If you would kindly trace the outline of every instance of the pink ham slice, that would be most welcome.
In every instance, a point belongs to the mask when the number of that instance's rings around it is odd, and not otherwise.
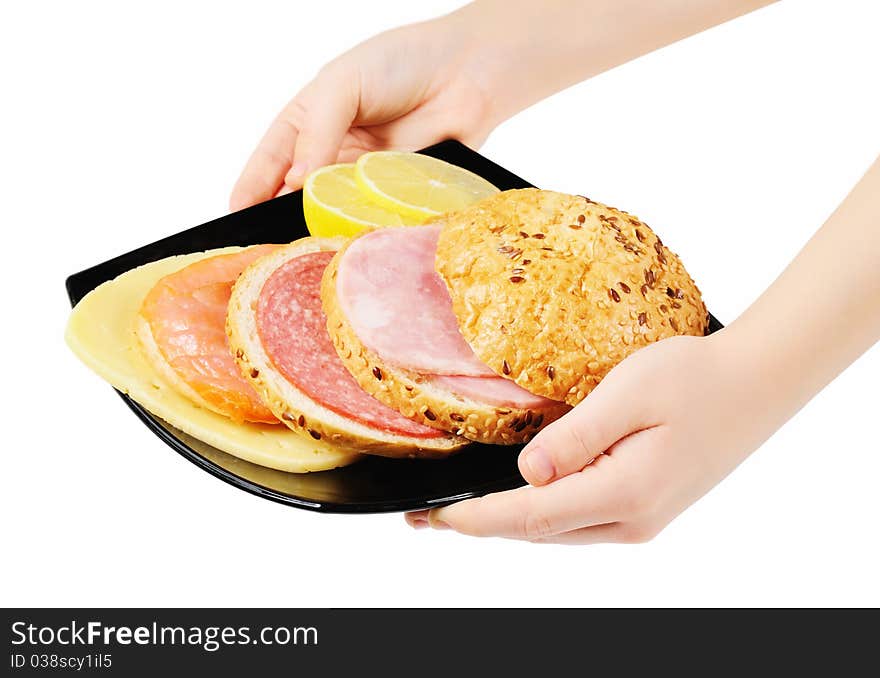
[[[441,376],[437,375],[431,378],[432,383],[456,394],[479,402],[498,407],[512,407],[524,409],[537,408],[548,405],[551,401],[543,397],[535,395],[522,388],[514,382],[500,377],[485,377]]]
[[[382,431],[419,438],[433,438],[443,435],[442,431],[422,425],[403,416],[363,391],[341,362],[328,335],[320,298],[320,287],[322,275],[334,252],[315,252],[291,259],[276,270],[263,285],[257,305],[256,322],[260,340],[272,364],[283,376],[316,402],[343,416]]]
[[[446,286],[433,267],[440,230],[439,224],[413,227],[379,229],[355,240],[346,251],[340,263],[337,288],[340,307],[363,344],[392,365],[425,374],[495,377],[495,373],[479,360],[460,334]]]
[[[360,237],[349,246],[339,263],[337,291],[340,306],[360,341],[388,363],[431,377],[432,382],[451,392],[478,402],[500,407],[534,408],[549,405],[552,401],[529,392],[510,380],[498,376],[479,360],[460,334],[447,288],[433,267],[440,230],[439,224],[411,227],[381,229]]]

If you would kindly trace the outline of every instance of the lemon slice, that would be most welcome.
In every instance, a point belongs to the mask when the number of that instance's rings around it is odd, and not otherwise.
[[[365,153],[357,160],[355,172],[358,185],[375,203],[409,218],[421,220],[446,212],[462,209],[482,199],[499,192],[498,188],[472,172],[435,158],[421,154],[391,151]]]
[[[313,172],[306,179],[303,189],[303,211],[309,231],[313,236],[322,237],[342,236],[351,237],[363,231],[381,227],[419,224],[424,218],[412,218],[387,209],[373,202],[360,190],[356,181],[354,164],[337,164],[324,167]]]

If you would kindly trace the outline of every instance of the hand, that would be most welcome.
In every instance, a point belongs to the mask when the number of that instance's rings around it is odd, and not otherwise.
[[[506,537],[553,543],[642,542],[652,537],[723,478],[845,368],[880,339],[880,187],[879,157],[852,192],[768,290],[731,325],[708,338],[674,337],[639,350],[614,368],[578,407],[542,431],[520,454],[519,469],[531,486],[406,516],[412,527],[452,528],[469,535]],[[839,290],[857,290],[858,294],[841,294]]]
[[[351,162],[365,151],[387,149],[415,150],[447,138],[454,138],[477,148],[500,122],[541,99],[608,68],[764,4],[771,0],[711,0],[683,9],[681,0],[629,0],[626,4],[618,0],[555,0],[542,3],[478,0],[444,17],[379,34],[329,63],[279,114],[253,153],[232,192],[229,205],[233,211],[299,188],[308,172],[331,162]]]
[[[420,24],[407,26],[378,35],[332,61],[281,111],[251,156],[232,193],[229,205],[234,211],[301,187],[305,176],[313,169],[335,162],[350,162],[366,151],[388,149],[415,150],[447,138],[457,138],[469,146],[479,147],[498,122],[492,112],[491,100],[475,75],[480,63],[468,41],[469,32],[460,30],[457,21],[451,16]]]
[[[584,544],[603,542],[635,543],[651,539],[675,517],[725,477],[777,427],[772,407],[756,411],[745,364],[723,332],[706,338],[676,337],[643,348],[618,365],[579,406],[541,432],[519,455],[519,468],[529,486],[406,516],[412,527],[450,528],[472,536],[496,536],[547,543]]]

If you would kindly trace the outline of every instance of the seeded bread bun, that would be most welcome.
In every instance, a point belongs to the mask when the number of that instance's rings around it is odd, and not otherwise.
[[[340,359],[362,388],[377,399],[408,417],[420,423],[453,433],[473,441],[495,444],[525,443],[542,428],[571,409],[565,404],[549,401],[546,406],[533,409],[494,406],[455,394],[430,382],[430,377],[390,365],[361,343],[339,306],[336,285],[339,261],[346,249],[342,248],[326,267],[322,280],[321,296],[329,333]]]
[[[642,221],[627,213],[582,197],[534,189],[504,191],[460,212],[446,216],[438,244],[436,268],[448,287],[461,333],[481,361],[499,374],[504,374],[532,393],[577,405],[615,365],[642,346],[677,334],[703,336],[708,328],[708,314],[699,291],[679,260]]]
[[[244,271],[234,286],[229,303],[226,328],[234,358],[242,372],[274,415],[292,430],[335,445],[367,454],[394,457],[444,457],[467,444],[465,439],[452,435],[430,438],[422,438],[386,432],[340,415],[318,403],[285,378],[273,365],[263,346],[257,330],[256,309],[259,296],[265,282],[277,269],[291,259],[313,252],[338,250],[346,241],[341,238],[315,238],[307,237],[281,248],[258,260]]]

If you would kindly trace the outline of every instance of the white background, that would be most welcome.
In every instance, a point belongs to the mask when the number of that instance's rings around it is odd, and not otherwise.
[[[61,339],[68,310],[63,284],[65,275],[226,212],[228,193],[245,159],[275,113],[326,60],[376,31],[450,10],[456,2],[289,2],[183,3],[6,3],[0,20],[3,96],[0,132],[3,256],[2,536],[0,605],[163,605],[356,606],[369,605],[880,605],[880,453],[877,431],[880,354],[876,348],[855,364],[728,479],[647,545],[558,548],[409,530],[399,515],[352,517],[311,514],[258,499],[216,480],[166,448],[136,420],[114,393],[71,355]],[[854,184],[880,150],[880,50],[877,3],[789,0],[636,61],[535,106],[499,128],[482,149],[486,155],[542,187],[587,194],[641,215],[683,257],[715,315],[730,322],[766,287]]]

